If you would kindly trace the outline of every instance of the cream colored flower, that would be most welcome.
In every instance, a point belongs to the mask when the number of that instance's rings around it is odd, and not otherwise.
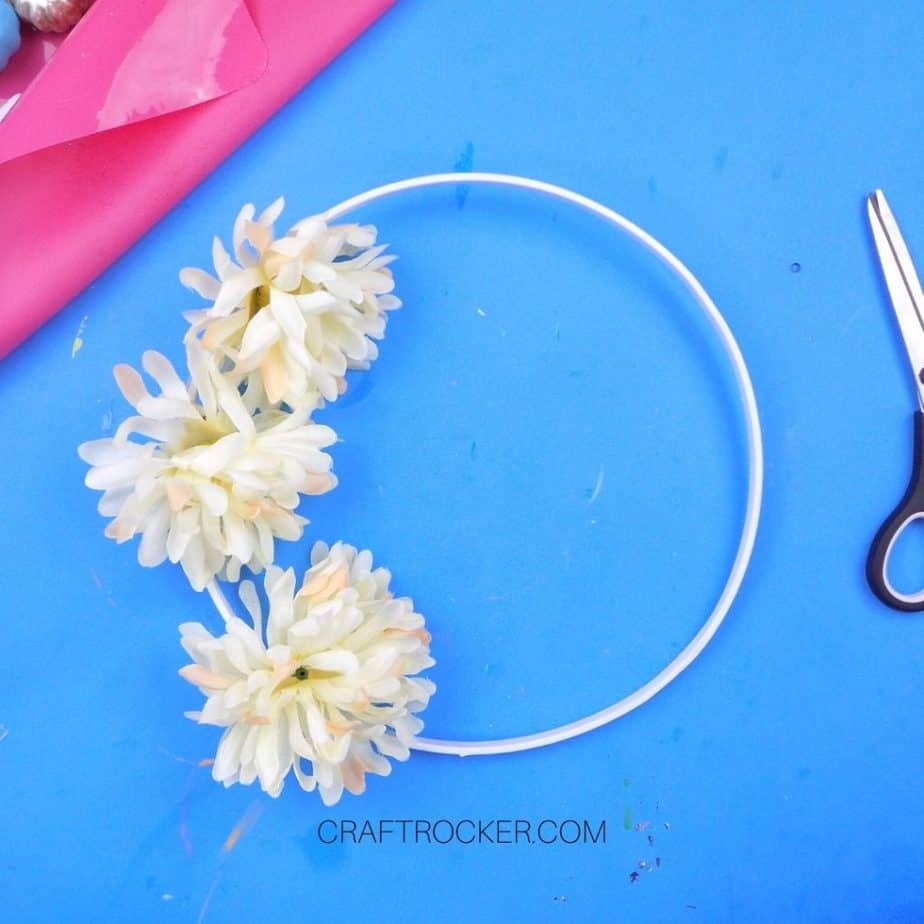
[[[86,477],[86,486],[105,492],[97,507],[102,515],[113,518],[104,533],[120,543],[140,534],[138,561],[152,567],[166,560],[180,563],[194,589],[200,590],[219,572],[236,581],[242,564],[257,572],[274,560],[274,539],[298,540],[308,521],[294,512],[301,494],[322,494],[335,486],[330,457],[322,451],[337,440],[331,428],[313,424],[306,409],[293,414],[259,407],[266,400],[257,387],[242,394],[218,372],[214,362],[193,342],[187,352],[193,382],[185,386],[165,356],[150,350],[143,355],[143,367],[160,388],[158,396],[150,394],[138,372],[124,364],[113,370],[119,389],[139,413],[121,424],[113,437],[83,443],[78,450],[81,458],[92,466]]]
[[[407,760],[411,743],[424,724],[414,714],[425,708],[436,687],[430,680],[414,676],[435,663],[429,653],[430,637],[410,598],[393,598],[389,591],[390,573],[382,568],[372,570],[372,554],[338,542],[331,548],[317,542],[311,553],[311,566],[297,591],[294,571],[268,567],[264,581],[269,608],[264,637],[262,612],[252,582],[241,582],[240,595],[253,621],[252,626],[235,617],[227,622],[225,634],[215,638],[198,622],[180,625],[182,645],[194,661],[179,672],[208,698],[201,712],[187,714],[199,722],[225,727],[213,767],[213,778],[225,784],[258,782],[272,796],[278,796],[291,769],[304,790],[318,789],[325,805],[337,803],[344,789],[357,795],[365,790],[365,773],[390,774],[389,758]]]
[[[237,376],[258,376],[271,402],[285,402],[294,407],[313,401],[316,394],[331,402],[343,391],[347,369],[366,369],[377,356],[376,341],[384,336],[386,312],[401,305],[391,293],[394,284],[384,246],[375,246],[376,228],[351,224],[328,226],[320,216],[301,220],[284,236],[274,240],[274,225],[285,203],[281,197],[256,218],[253,205],[247,204],[238,215],[233,232],[235,263],[218,238],[213,241],[213,258],[217,279],[201,269],[185,268],[180,275],[182,283],[214,303],[207,309],[186,314],[192,325],[187,338],[200,336],[203,347],[224,357]]]

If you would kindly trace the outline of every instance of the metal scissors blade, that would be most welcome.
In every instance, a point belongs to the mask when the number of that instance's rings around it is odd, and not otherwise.
[[[877,190],[868,197],[868,217],[883,273],[912,368],[920,407],[924,411],[924,294],[908,249],[882,190]]]

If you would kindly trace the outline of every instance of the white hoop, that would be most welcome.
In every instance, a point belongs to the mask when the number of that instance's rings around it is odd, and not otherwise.
[[[427,752],[468,756],[511,753],[541,747],[578,736],[624,716],[660,692],[699,656],[720,626],[738,593],[753,550],[760,514],[763,480],[763,451],[759,416],[750,376],[739,347],[726,321],[700,283],[685,265],[659,242],[639,227],[613,210],[585,196],[547,182],[506,174],[472,172],[435,174],[410,178],[374,188],[337,204],[322,214],[326,221],[332,221],[366,204],[399,193],[419,188],[457,184],[490,184],[527,189],[572,203],[620,228],[641,244],[678,276],[703,310],[715,330],[733,368],[746,424],[749,469],[746,508],[735,557],[725,585],[712,612],[691,640],[665,668],[636,690],[610,706],[575,721],[533,734],[509,738],[467,741],[418,738],[413,749]],[[226,619],[235,614],[222,591],[213,580],[207,588],[220,614]]]

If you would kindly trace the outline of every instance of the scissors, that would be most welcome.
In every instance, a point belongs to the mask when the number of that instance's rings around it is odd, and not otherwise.
[[[868,216],[878,257],[911,365],[918,397],[918,409],[914,415],[913,463],[910,481],[903,497],[893,512],[886,518],[872,542],[867,561],[867,577],[870,587],[879,599],[892,608],[906,612],[924,611],[924,590],[909,594],[898,592],[887,577],[889,556],[899,535],[911,523],[924,517],[924,294],[906,245],[883,192],[878,189],[867,198]]]

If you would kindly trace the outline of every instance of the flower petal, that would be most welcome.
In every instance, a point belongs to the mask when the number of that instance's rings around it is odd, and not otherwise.
[[[207,300],[213,300],[218,296],[221,286],[219,281],[203,270],[193,267],[186,267],[179,272],[179,279],[182,285],[194,291]]]

